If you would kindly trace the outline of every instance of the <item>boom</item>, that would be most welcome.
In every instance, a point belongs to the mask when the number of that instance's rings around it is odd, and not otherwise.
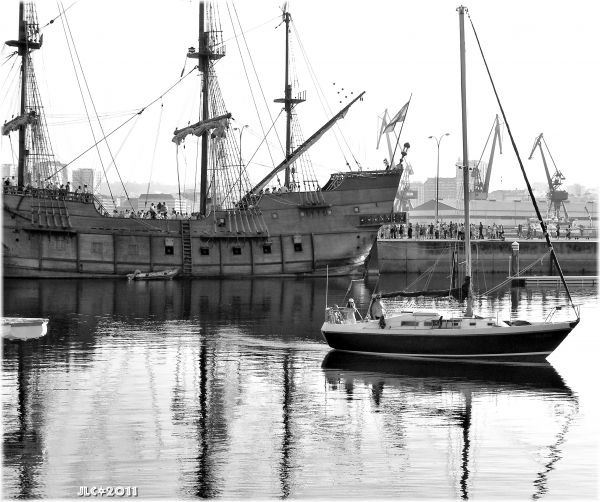
[[[485,170],[485,180],[482,182],[482,174],[479,167],[475,167],[472,174],[474,181],[473,192],[472,190],[474,200],[485,200],[488,196],[492,167],[497,143],[499,144],[500,154],[502,154],[502,144],[500,132],[500,124],[498,115],[497,114],[492,127],[493,133],[493,137],[488,164]]]
[[[564,212],[566,221],[569,219],[567,211],[564,203],[568,198],[568,192],[564,190],[559,190],[565,178],[555,165],[542,133],[535,139],[529,159],[531,161],[536,148],[539,148],[540,153],[545,171],[549,188],[547,195],[548,201],[548,218],[560,219],[560,210],[562,206]],[[548,167],[545,155],[542,146],[543,142],[554,165],[555,173],[551,176]]]

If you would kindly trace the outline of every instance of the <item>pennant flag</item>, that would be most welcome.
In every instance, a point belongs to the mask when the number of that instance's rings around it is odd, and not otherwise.
[[[387,108],[383,114],[381,128],[378,136],[377,145],[377,150],[379,147],[380,141],[385,129],[388,123],[387,121],[389,117],[388,112]]]
[[[388,133],[393,131],[396,124],[400,122],[404,121],[407,112],[408,106],[410,101],[408,102],[407,102],[393,118],[388,124],[383,131],[383,132]]]

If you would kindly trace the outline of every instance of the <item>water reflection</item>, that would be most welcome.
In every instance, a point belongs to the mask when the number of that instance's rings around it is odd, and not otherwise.
[[[561,448],[568,430],[578,411],[578,399],[549,362],[514,364],[452,362],[441,360],[423,360],[403,358],[389,358],[363,354],[355,354],[332,350],[323,358],[322,367],[329,387],[336,391],[352,389],[360,385],[369,387],[376,407],[381,408],[387,390],[390,395],[399,392],[412,398],[412,407],[420,408],[425,417],[443,417],[448,427],[457,426],[461,432],[462,445],[460,453],[460,478],[458,484],[459,497],[464,500],[469,499],[469,474],[477,469],[477,458],[472,454],[473,442],[471,427],[474,413],[473,399],[482,396],[496,398],[501,395],[510,398],[524,397],[529,401],[552,402],[554,410],[551,417],[558,430],[551,443],[542,447],[548,452],[546,461],[542,465],[543,469],[534,475],[532,498],[537,499],[548,491],[548,474],[563,455]],[[454,400],[449,407],[439,407],[440,400],[434,398],[456,393],[463,398],[458,408]],[[396,408],[395,413],[406,413],[406,409]],[[558,403],[562,405],[561,409],[556,408]],[[481,437],[474,439],[482,443]],[[481,450],[482,445],[475,445]]]
[[[3,414],[12,414],[15,410],[17,427],[10,430],[5,430],[3,440],[3,451],[5,462],[18,466],[19,491],[16,497],[28,499],[40,496],[37,485],[38,475],[44,459],[43,442],[43,435],[39,426],[43,421],[44,406],[36,406],[31,394],[36,392],[37,382],[36,375],[29,375],[25,370],[25,347],[20,342],[17,349],[17,361],[16,384],[17,396],[16,403],[10,403],[10,409],[4,399]]]
[[[75,496],[79,486],[121,481],[140,486],[142,497],[262,497],[417,496],[445,497],[450,488],[457,498],[472,498],[498,483],[483,474],[505,469],[491,461],[484,438],[498,430],[527,444],[524,457],[537,456],[536,471],[521,459],[515,463],[529,476],[527,493],[535,498],[549,492],[548,476],[564,464],[563,446],[577,409],[577,400],[552,367],[479,368],[466,365],[404,363],[329,353],[320,335],[326,292],[324,279],[298,280],[260,279],[150,282],[59,280],[4,280],[4,313],[51,319],[47,336],[36,340],[3,344],[3,411],[4,471],[3,496],[14,498]],[[563,299],[554,289],[534,290],[522,288],[513,294],[507,290],[479,300],[482,309],[542,312]],[[349,294],[365,310],[375,283],[355,282],[348,291],[347,279],[329,279],[329,302],[342,304]],[[509,416],[499,425],[494,417],[522,407],[531,409],[536,422],[525,416]],[[495,446],[498,459],[505,462],[513,451]],[[552,433],[529,441],[538,428]],[[440,452],[448,452],[448,465],[438,463]]]

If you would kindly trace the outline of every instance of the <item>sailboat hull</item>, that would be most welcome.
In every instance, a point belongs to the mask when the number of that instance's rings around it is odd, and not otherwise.
[[[400,179],[400,171],[372,171],[361,173],[345,173],[331,189],[320,191],[318,199],[310,192],[293,192],[265,195],[249,210],[215,211],[202,219],[143,219],[110,217],[103,214],[102,209],[93,197],[83,200],[72,195],[57,197],[5,192],[3,202],[3,264],[5,277],[101,277],[122,276],[137,270],[148,272],[170,268],[180,268],[183,276],[217,277],[324,275],[329,266],[329,275],[344,275],[357,270],[368,256],[380,225],[389,221]]]
[[[343,324],[324,323],[322,333],[330,347],[343,351],[376,354],[394,355],[404,357],[419,357],[449,359],[473,359],[504,361],[534,361],[543,360],[555,350],[571,331],[576,323],[563,322],[530,324],[522,326],[494,327],[468,330],[436,329],[381,329],[375,320],[364,323],[356,323],[350,330]]]

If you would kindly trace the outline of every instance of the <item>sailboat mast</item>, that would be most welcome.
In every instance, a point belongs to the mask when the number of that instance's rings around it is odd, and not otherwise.
[[[464,24],[464,14],[468,9],[463,6],[458,7],[459,17],[460,43],[461,93],[462,125],[462,144],[463,182],[465,239],[465,259],[466,265],[465,278],[465,282],[468,289],[467,296],[467,305],[465,315],[467,317],[472,317],[473,313],[472,304],[472,286],[471,282],[472,272],[471,241],[470,230],[469,184],[469,172],[468,149],[467,126],[466,87],[465,37]]]
[[[292,104],[291,97],[291,85],[289,82],[289,34],[290,12],[284,11],[283,16],[285,24],[286,30],[285,64],[285,79],[284,104],[286,116],[286,161],[291,155],[291,151],[292,147],[291,140]],[[289,188],[290,180],[290,166],[288,165],[285,171],[285,187]]]
[[[204,2],[200,2],[199,7],[199,47],[198,51],[199,59],[199,69],[202,74],[202,107],[200,121],[208,120],[209,110],[208,96],[209,88],[209,70],[210,68],[209,59],[208,35],[205,31],[205,6]],[[209,132],[206,130],[202,133],[201,146],[200,197],[200,214],[204,217],[207,213],[207,201],[208,197],[207,188],[208,166],[208,136]]]

